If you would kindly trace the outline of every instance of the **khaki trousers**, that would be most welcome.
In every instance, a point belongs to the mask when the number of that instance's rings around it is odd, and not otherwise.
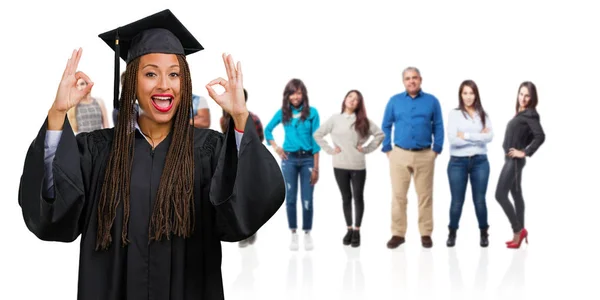
[[[433,150],[410,151],[394,146],[390,155],[390,172],[392,187],[392,222],[391,227],[392,235],[404,237],[407,229],[407,194],[409,189],[411,178],[414,174],[414,180],[417,196],[418,194],[418,219],[419,229],[421,236],[431,236],[433,228],[433,198],[432,200],[433,187],[434,169],[436,154]]]

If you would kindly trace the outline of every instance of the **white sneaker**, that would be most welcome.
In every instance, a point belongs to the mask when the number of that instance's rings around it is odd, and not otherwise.
[[[304,238],[305,249],[306,251],[310,251],[314,248],[313,241],[312,237],[311,236],[309,232],[305,233]]]
[[[296,233],[292,233],[292,237],[290,246],[290,250],[295,251],[297,251],[299,248],[299,241],[298,234]]]

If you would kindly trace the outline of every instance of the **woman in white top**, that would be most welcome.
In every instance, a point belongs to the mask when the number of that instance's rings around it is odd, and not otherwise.
[[[342,196],[344,214],[347,227],[347,232],[343,239],[343,244],[357,247],[361,244],[359,231],[364,211],[364,203],[363,194],[366,177],[366,164],[365,155],[377,149],[384,139],[384,133],[379,127],[367,118],[362,94],[356,90],[351,90],[347,94],[342,104],[341,113],[331,116],[314,134],[314,139],[325,152],[333,156],[334,173]],[[330,133],[334,147],[330,146],[323,138]],[[354,229],[352,219],[352,199],[354,195],[355,212]],[[363,146],[372,135],[373,139],[368,145]]]
[[[461,215],[466,192],[467,183],[470,179],[473,199],[480,230],[480,247],[487,247],[489,243],[488,238],[488,232],[486,194],[490,170],[487,154],[487,143],[491,142],[493,138],[492,124],[489,117],[483,109],[477,86],[472,80],[464,80],[459,87],[459,107],[450,112],[447,132],[450,143],[450,159],[447,170],[451,193],[449,233],[447,247],[454,247],[456,239],[456,233]]]

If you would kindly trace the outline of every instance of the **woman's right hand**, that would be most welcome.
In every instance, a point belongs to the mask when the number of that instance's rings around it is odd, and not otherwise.
[[[287,159],[287,155],[286,155],[284,150],[280,147],[277,147],[276,149],[276,153],[280,156],[282,160],[286,160]]]
[[[71,57],[68,61],[58,88],[56,96],[52,108],[56,112],[61,113],[65,113],[70,109],[74,107],[84,98],[90,93],[93,86],[93,83],[86,74],[77,70],[79,61],[81,57],[82,50],[80,47],[78,50],[74,50]],[[79,90],[77,86],[78,79],[83,79],[87,84],[83,89]]]
[[[337,154],[341,152],[341,148],[338,146],[337,145],[334,149],[334,154]]]

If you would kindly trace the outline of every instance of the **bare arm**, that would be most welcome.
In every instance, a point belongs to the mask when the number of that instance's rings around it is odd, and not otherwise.
[[[314,185],[316,184],[319,178],[319,152],[318,152],[313,155],[314,160],[314,164],[313,169],[311,175],[311,184]]]
[[[76,116],[76,107],[72,107],[74,108],[69,109],[66,114],[72,129],[74,133],[77,133],[78,131],[78,126]],[[63,120],[64,122],[64,118],[63,116]]]
[[[210,111],[207,107],[203,109],[198,109],[197,113],[194,117],[190,122],[190,124],[193,120],[193,124],[195,127],[202,128],[209,128],[211,120],[210,115]]]

